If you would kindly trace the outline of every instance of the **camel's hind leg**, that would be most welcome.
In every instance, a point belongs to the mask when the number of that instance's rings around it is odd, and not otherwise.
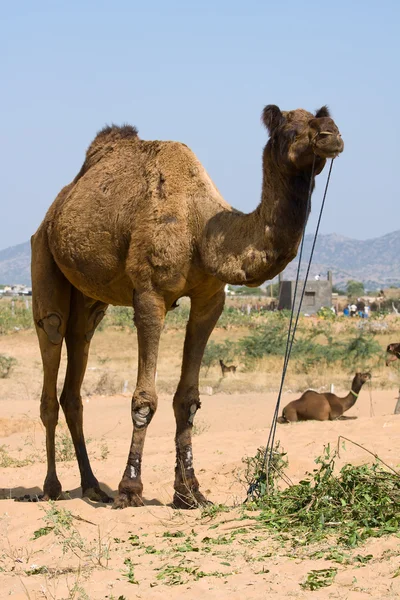
[[[47,473],[44,484],[44,494],[46,499],[57,499],[61,492],[61,486],[56,473],[55,448],[55,432],[58,419],[59,407],[56,388],[62,345],[68,319],[70,302],[70,292],[71,286],[56,265],[49,249],[46,233],[40,228],[32,238],[32,303],[34,320],[39,342],[43,365],[43,385],[40,409],[40,415],[46,431]]]
[[[97,326],[104,315],[107,305],[88,298],[75,288],[72,288],[71,297],[70,312],[65,339],[67,347],[68,360],[65,381],[60,401],[73,442],[80,471],[81,479],[82,495],[96,501],[108,502],[111,500],[107,494],[101,490],[91,468],[87,452],[83,431],[83,409],[80,391],[86,369],[91,338]]]
[[[204,351],[209,337],[223,309],[225,298],[224,290],[219,290],[211,297],[196,296],[192,298],[190,316],[187,327],[184,348],[181,378],[173,402],[176,424],[176,444],[175,491],[173,503],[178,508],[191,508],[208,502],[199,490],[199,483],[195,475],[193,464],[192,441],[192,431],[195,414],[200,405],[198,383],[199,385],[199,373]]]

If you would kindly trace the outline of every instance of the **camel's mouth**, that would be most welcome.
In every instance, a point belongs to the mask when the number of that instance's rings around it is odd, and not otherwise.
[[[326,159],[331,158],[335,158],[343,151],[344,147],[344,143],[342,139],[340,134],[328,131],[320,131],[315,137],[313,142],[314,150],[315,154],[320,157]]]

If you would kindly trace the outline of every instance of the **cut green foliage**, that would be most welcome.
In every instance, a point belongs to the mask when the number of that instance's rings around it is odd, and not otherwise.
[[[217,571],[211,572],[205,572],[201,570],[196,566],[190,566],[184,565],[182,561],[179,565],[168,565],[159,569],[159,573],[157,575],[157,579],[167,585],[182,585],[188,582],[191,578],[196,581],[205,577],[224,577],[232,574],[230,573],[222,573]]]
[[[201,513],[201,518],[208,518],[212,519],[216,517],[217,515],[222,513],[229,512],[230,508],[222,504],[210,504],[203,507]]]
[[[268,480],[268,487],[267,484],[267,478],[265,465],[266,463],[266,450],[262,447],[258,448],[255,457],[245,457],[242,462],[245,466],[243,476],[247,489],[257,481],[257,495],[264,497],[267,492],[267,488],[273,490],[276,486],[280,476],[288,465],[288,461],[286,457],[286,453],[280,448],[279,440],[276,444],[271,456]]]
[[[134,570],[134,566],[131,560],[131,559],[128,558],[124,560],[124,564],[127,568],[127,572],[122,575],[126,577],[129,583],[138,585],[140,583],[135,579]]]
[[[314,591],[323,587],[327,587],[331,585],[334,581],[337,572],[337,568],[326,568],[328,569],[313,570],[308,573],[306,581],[299,585],[305,590]]]
[[[335,534],[339,543],[352,548],[369,537],[375,537],[399,531],[400,521],[400,477],[393,472],[386,471],[377,461],[371,465],[366,464],[359,466],[345,464],[338,474],[334,473],[337,452],[331,453],[329,445],[324,450],[324,454],[316,459],[317,468],[298,484],[279,490],[276,484],[276,477],[271,477],[270,494],[261,495],[254,505],[261,509],[260,519],[265,527],[281,534],[284,533],[296,539],[303,537],[305,543],[318,540],[330,535]]]
[[[167,531],[163,533],[163,537],[166,538],[180,538],[185,537],[185,535],[182,531],[178,531],[174,532]]]
[[[55,528],[52,526],[44,526],[46,527],[42,527],[37,530],[34,531],[32,539],[33,540],[39,539],[39,538],[47,535]]]

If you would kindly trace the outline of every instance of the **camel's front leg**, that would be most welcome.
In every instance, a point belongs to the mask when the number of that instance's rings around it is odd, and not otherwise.
[[[195,414],[200,405],[198,385],[200,368],[203,355],[208,339],[223,309],[225,298],[224,290],[219,290],[212,298],[196,297],[192,298],[190,316],[187,328],[184,349],[181,378],[173,402],[174,411],[176,420],[176,454],[174,506],[178,508],[192,508],[208,502],[199,490],[199,483],[194,473],[192,445],[192,430]]]
[[[166,311],[164,300],[153,292],[135,292],[133,304],[135,313],[134,319],[137,329],[139,355],[138,360],[138,374],[136,387],[132,400],[132,411],[133,431],[131,445],[126,468],[122,479],[119,485],[119,493],[114,502],[114,508],[124,508],[128,506],[143,506],[142,494],[143,488],[141,477],[141,464],[144,444],[147,428],[157,408],[157,398],[155,386],[155,379],[159,342]]]

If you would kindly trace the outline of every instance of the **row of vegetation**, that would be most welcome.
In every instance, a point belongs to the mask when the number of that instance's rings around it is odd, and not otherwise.
[[[308,373],[310,369],[316,366],[327,366],[335,363],[345,371],[352,372],[355,368],[372,369],[383,364],[383,351],[374,334],[352,328],[347,332],[335,336],[331,322],[323,322],[317,327],[311,328],[301,327],[292,346],[291,357],[294,363],[294,367],[297,372]],[[236,341],[226,340],[222,343],[209,342],[204,355],[203,364],[207,371],[211,367],[217,364],[221,358],[226,362],[239,362],[248,370],[254,370],[261,359],[273,356],[281,357],[285,355],[288,325],[282,323],[283,318],[271,318],[261,325],[255,324],[249,334]]]
[[[228,329],[235,327],[254,327],[268,322],[275,318],[282,328],[282,322],[288,318],[290,312],[285,310],[276,312],[265,310],[253,311],[249,314],[238,306],[227,303],[218,322],[218,328]],[[11,301],[0,301],[0,335],[15,331],[31,329],[34,327],[31,305],[29,300],[16,299]],[[131,330],[135,328],[133,320],[133,309],[129,307],[119,307],[109,306],[106,313],[105,317],[98,327],[99,332],[108,327],[116,327]],[[190,305],[187,300],[183,299],[180,306],[166,315],[165,329],[185,329],[189,317]],[[388,300],[381,303],[381,310],[371,314],[369,321],[380,320],[393,312],[392,301]],[[328,308],[319,310],[318,316],[327,320],[341,320]],[[364,327],[369,326],[365,323]]]

